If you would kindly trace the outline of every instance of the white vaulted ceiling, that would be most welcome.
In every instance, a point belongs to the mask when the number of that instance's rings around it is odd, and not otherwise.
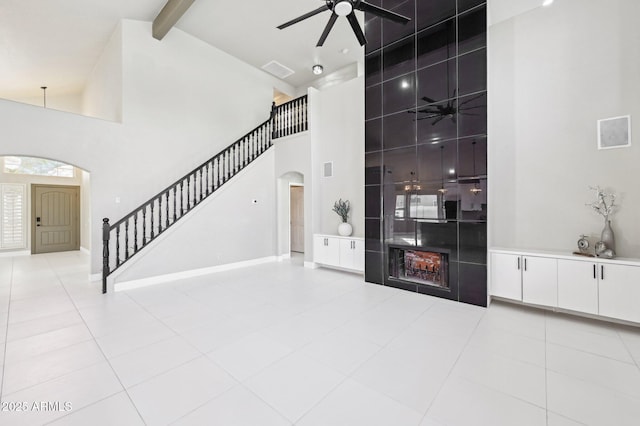
[[[78,93],[82,91],[88,76],[118,23],[122,19],[152,21],[165,4],[165,0],[0,0],[0,97],[11,99],[41,95],[40,86],[45,85],[59,93]],[[258,68],[274,59],[296,72],[284,80],[294,86],[303,86],[317,78],[311,72],[311,67],[315,62],[323,63],[326,72],[331,72],[362,60],[363,52],[345,19],[339,19],[322,49],[315,45],[330,15],[327,11],[284,30],[277,30],[276,26],[322,5],[325,0],[249,0],[239,1],[197,0],[177,24],[178,28]]]

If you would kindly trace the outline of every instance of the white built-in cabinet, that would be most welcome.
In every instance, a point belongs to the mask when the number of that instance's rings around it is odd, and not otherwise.
[[[314,262],[317,263],[327,265],[335,265],[339,264],[339,247],[340,239],[322,235],[314,235]]]
[[[364,246],[364,239],[355,237],[346,237],[330,235],[314,234],[314,262],[320,265],[350,270],[360,272],[364,272],[364,257],[365,253]]]
[[[636,322],[640,322],[640,266],[635,266],[608,264],[600,264],[599,299],[599,314],[614,318],[632,321]]]
[[[492,295],[539,305],[557,306],[557,264],[555,259],[517,254],[503,253],[491,253],[492,273]]]
[[[582,312],[593,314],[598,314],[598,292],[599,282],[598,263],[573,260],[560,259],[558,262],[558,306],[562,308]]]
[[[498,253],[491,253],[491,260],[492,269],[491,280],[491,295],[516,300],[522,300],[522,277],[521,266],[522,256],[516,254]]]
[[[546,252],[519,252],[511,250],[493,249],[490,253],[490,293],[493,297],[541,306],[640,323],[640,260],[630,259],[605,259]]]

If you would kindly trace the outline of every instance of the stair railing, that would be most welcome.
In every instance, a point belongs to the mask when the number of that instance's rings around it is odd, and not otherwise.
[[[308,130],[307,95],[280,106],[272,105],[270,118],[238,140],[170,185],[114,224],[110,224],[108,218],[103,218],[103,255],[102,292],[107,293],[107,278],[168,229],[272,146],[273,139]]]
[[[305,95],[276,107],[273,122],[273,139],[287,136],[306,131],[308,130],[308,96]]]

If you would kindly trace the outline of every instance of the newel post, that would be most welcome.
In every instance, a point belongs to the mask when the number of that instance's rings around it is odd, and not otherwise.
[[[276,135],[276,120],[277,108],[275,100],[272,104],[271,111],[270,115],[271,129],[270,139],[275,139]]]
[[[103,218],[103,257],[102,280],[102,292],[104,295],[107,291],[107,277],[109,274],[109,247],[110,231],[109,218]]]

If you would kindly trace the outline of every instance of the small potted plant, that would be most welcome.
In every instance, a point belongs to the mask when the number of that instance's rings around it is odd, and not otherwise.
[[[348,222],[348,218],[350,210],[350,203],[348,200],[342,201],[344,200],[340,199],[334,203],[333,211],[337,213],[340,217],[342,221],[338,227],[338,234],[342,236],[350,236],[352,233],[352,226]]]

